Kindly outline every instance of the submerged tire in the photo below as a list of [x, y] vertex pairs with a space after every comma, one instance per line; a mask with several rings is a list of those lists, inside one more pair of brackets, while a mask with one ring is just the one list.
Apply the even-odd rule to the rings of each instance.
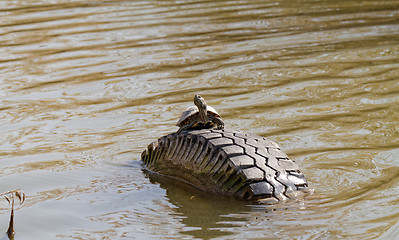
[[230, 196], [244, 200], [270, 198], [281, 200], [289, 198], [299, 191], [307, 192], [307, 182], [304, 176], [299, 170], [298, 166], [284, 154], [276, 143], [260, 136], [235, 131], [217, 130], [194, 130], [192, 131], [183, 131], [179, 134], [173, 133], [162, 137], [148, 146], [141, 156], [143, 162], [148, 170], [186, 182], [204, 191]]

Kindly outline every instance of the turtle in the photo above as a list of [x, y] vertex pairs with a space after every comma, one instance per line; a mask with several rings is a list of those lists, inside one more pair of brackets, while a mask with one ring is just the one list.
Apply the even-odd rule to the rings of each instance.
[[217, 111], [212, 107], [207, 105], [205, 100], [199, 95], [195, 95], [194, 102], [195, 106], [192, 106], [186, 109], [182, 114], [176, 125], [180, 127], [176, 133], [178, 134], [184, 130], [203, 129], [207, 129], [217, 127], [217, 129], [224, 129], [224, 123], [221, 117]]

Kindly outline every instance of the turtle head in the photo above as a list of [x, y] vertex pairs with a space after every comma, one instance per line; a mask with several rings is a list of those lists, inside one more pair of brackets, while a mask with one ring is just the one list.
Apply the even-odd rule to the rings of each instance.
[[198, 108], [200, 117], [203, 122], [207, 122], [207, 105], [205, 100], [199, 95], [195, 95], [194, 99], [194, 103]]

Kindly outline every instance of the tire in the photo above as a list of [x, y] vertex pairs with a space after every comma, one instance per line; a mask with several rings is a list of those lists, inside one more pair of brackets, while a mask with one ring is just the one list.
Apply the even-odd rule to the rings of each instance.
[[294, 196], [299, 192], [306, 192], [308, 188], [307, 181], [295, 162], [289, 159], [280, 149], [276, 143], [261, 136], [236, 131], [218, 130], [193, 130], [169, 134], [148, 145], [147, 149], [141, 155], [142, 161], [148, 170], [186, 182], [204, 191], [230, 196], [243, 200], [271, 199], [276, 200], [285, 200]]

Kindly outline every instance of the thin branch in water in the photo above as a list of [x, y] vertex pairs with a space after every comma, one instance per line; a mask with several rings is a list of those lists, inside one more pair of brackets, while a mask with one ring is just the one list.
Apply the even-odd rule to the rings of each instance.
[[15, 189], [2, 193], [0, 193], [0, 196], [4, 196], [4, 197], [8, 202], [8, 203], [12, 205], [12, 207], [10, 217], [9, 225], [8, 229], [6, 233], [9, 239], [12, 240], [14, 239], [15, 232], [14, 229], [14, 209], [15, 197], [18, 198], [19, 202], [19, 206], [20, 206], [24, 203], [25, 199], [25, 193], [19, 189]]

